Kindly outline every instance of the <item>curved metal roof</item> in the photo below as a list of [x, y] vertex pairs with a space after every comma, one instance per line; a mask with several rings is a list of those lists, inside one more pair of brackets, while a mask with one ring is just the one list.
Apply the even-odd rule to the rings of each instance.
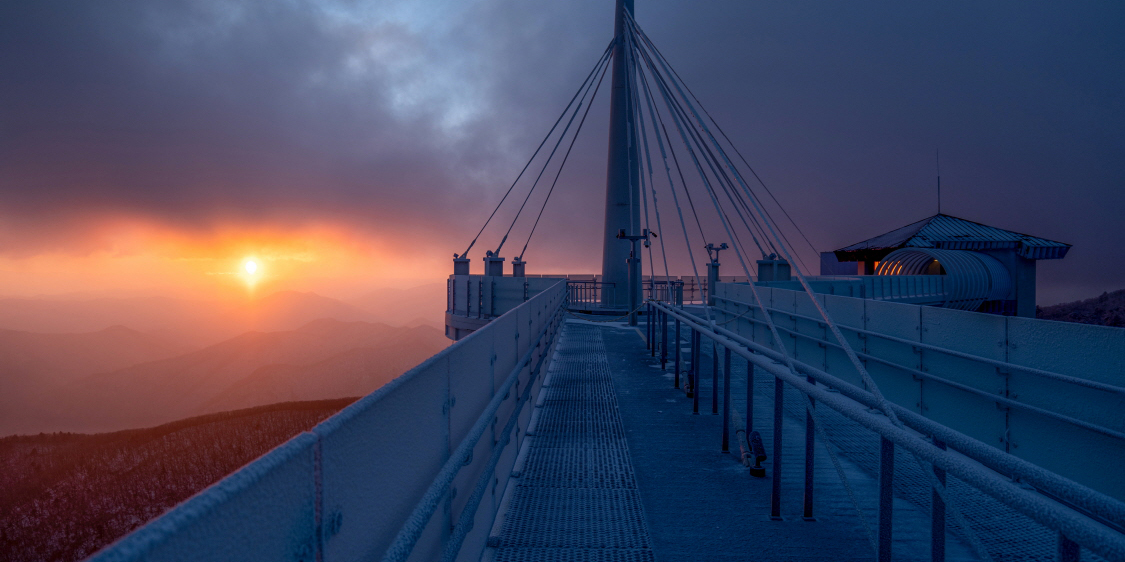
[[834, 251], [840, 261], [854, 261], [867, 258], [871, 254], [883, 254], [904, 247], [969, 250], [1013, 249], [1021, 256], [1028, 259], [1062, 259], [1072, 245], [985, 225], [945, 214], [938, 214], [870, 239]]

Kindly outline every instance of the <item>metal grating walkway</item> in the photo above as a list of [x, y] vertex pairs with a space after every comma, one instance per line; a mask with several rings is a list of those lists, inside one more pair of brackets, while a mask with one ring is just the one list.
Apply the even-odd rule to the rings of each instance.
[[517, 466], [506, 508], [490, 541], [494, 561], [650, 562], [654, 560], [648, 528], [639, 494], [610, 373], [601, 328], [568, 322], [563, 329], [550, 374], [544, 385], [541, 401]]

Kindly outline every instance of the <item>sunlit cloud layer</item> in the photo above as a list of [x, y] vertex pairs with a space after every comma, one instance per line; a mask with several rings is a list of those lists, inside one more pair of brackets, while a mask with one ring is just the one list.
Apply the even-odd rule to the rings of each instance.
[[[18, 1], [0, 7], [0, 295], [106, 290], [232, 291], [240, 262], [253, 253], [262, 261], [258, 289], [293, 288], [333, 292], [381, 278], [438, 280], [448, 272], [451, 253], [462, 251], [604, 47], [612, 32], [612, 1], [538, 2], [503, 0], [354, 2], [350, 1], [110, 0], [98, 2]], [[1125, 9], [1115, 4], [1068, 6], [1046, 2], [981, 5], [930, 2], [872, 4], [637, 1], [637, 17], [822, 251], [830, 250], [933, 214], [934, 149], [941, 146], [947, 213], [1076, 244], [1065, 263], [1042, 266], [1040, 294], [1075, 297], [1125, 285], [1125, 256], [1116, 243], [1125, 206], [1121, 185], [1125, 172]], [[605, 168], [606, 106], [597, 104], [527, 257], [530, 272], [594, 271], [598, 268]], [[495, 247], [502, 232], [486, 231], [480, 249]], [[495, 220], [505, 228], [515, 212], [503, 208]], [[677, 270], [691, 270], [680, 249]], [[514, 229], [522, 244], [529, 222]]]

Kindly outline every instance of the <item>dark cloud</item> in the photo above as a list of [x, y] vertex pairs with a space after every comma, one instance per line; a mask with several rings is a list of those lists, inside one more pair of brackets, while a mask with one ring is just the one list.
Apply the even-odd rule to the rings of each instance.
[[[531, 2], [488, 0], [469, 2], [170, 1], [32, 2], [0, 3], [0, 243], [6, 253], [80, 242], [86, 226], [105, 214], [145, 216], [190, 231], [221, 221], [340, 221], [377, 232], [441, 242], [440, 255], [462, 249], [611, 37], [613, 1]], [[1125, 254], [1119, 244], [1125, 199], [1125, 13], [1119, 4], [924, 2], [829, 3], [685, 2], [636, 0], [638, 20], [753, 163], [820, 250], [829, 250], [922, 218], [934, 212], [934, 148], [941, 147], [945, 212], [1075, 244], [1064, 262], [1042, 264], [1040, 288], [1046, 302], [1125, 286]], [[592, 270], [599, 262], [605, 163], [605, 106], [597, 105], [529, 253], [531, 261]]]

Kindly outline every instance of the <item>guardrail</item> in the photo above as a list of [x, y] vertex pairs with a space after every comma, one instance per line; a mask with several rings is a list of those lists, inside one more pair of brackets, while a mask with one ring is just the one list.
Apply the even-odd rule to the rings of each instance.
[[[930, 481], [945, 489], [946, 475], [956, 478], [1028, 518], [1058, 533], [1058, 552], [1061, 560], [1078, 560], [1079, 546], [1112, 560], [1125, 559], [1125, 503], [1003, 451], [895, 403], [888, 405], [901, 424], [876, 409], [880, 406], [874, 393], [800, 360], [800, 349], [788, 348], [796, 360], [715, 323], [709, 325], [700, 318], [663, 303], [649, 302], [650, 311], [657, 315], [649, 332], [651, 341], [662, 341], [662, 357], [666, 357], [669, 338], [668, 321], [675, 322], [675, 343], [684, 328], [691, 343], [689, 379], [699, 379], [702, 337], [712, 341], [724, 354], [724, 403], [723, 445], [730, 441], [731, 354], [737, 355], [774, 378], [773, 457], [771, 516], [780, 516], [783, 425], [783, 393], [787, 387], [800, 392], [810, 404], [805, 434], [806, 446], [805, 480], [806, 498], [811, 498], [813, 472], [810, 457], [814, 427], [813, 403], [826, 406], [879, 438], [879, 485], [877, 559], [889, 561], [891, 549], [895, 448], [905, 449], [932, 472]], [[945, 531], [945, 496], [934, 490], [931, 535], [935, 560], [944, 557]], [[748, 408], [753, 402], [754, 386], [750, 375], [747, 384]], [[811, 516], [812, 500], [806, 499], [805, 516]], [[713, 361], [717, 393], [718, 356]], [[781, 363], [792, 361], [797, 374]], [[693, 393], [698, 407], [698, 389]]]
[[[947, 301], [949, 282], [946, 276], [940, 275], [865, 275], [863, 276], [811, 276], [806, 279], [814, 292], [819, 293], [912, 304], [941, 304]], [[803, 288], [797, 280], [767, 282], [759, 284], [768, 287], [803, 292]]]
[[[828, 295], [816, 295], [821, 305], [830, 313], [888, 400], [1014, 455], [1125, 501], [1125, 479], [1106, 465], [1125, 465], [1125, 352], [1125, 330], [883, 302]], [[758, 287], [778, 331], [790, 338], [784, 345], [804, 362], [858, 386], [864, 384], [804, 292]], [[747, 286], [719, 285], [715, 314], [739, 335], [773, 346], [765, 321]]]
[[532, 412], [524, 406], [542, 384], [540, 374], [550, 356], [566, 305], [565, 283], [557, 281], [550, 287], [361, 400], [239, 470], [95, 555], [93, 561], [234, 560], [350, 561], [355, 560], [478, 560]]
[[586, 306], [591, 307], [598, 306], [602, 302], [604, 293], [610, 293], [611, 300], [616, 289], [615, 283], [606, 283], [596, 280], [568, 280], [567, 285], [569, 293], [569, 301], [571, 306]]

